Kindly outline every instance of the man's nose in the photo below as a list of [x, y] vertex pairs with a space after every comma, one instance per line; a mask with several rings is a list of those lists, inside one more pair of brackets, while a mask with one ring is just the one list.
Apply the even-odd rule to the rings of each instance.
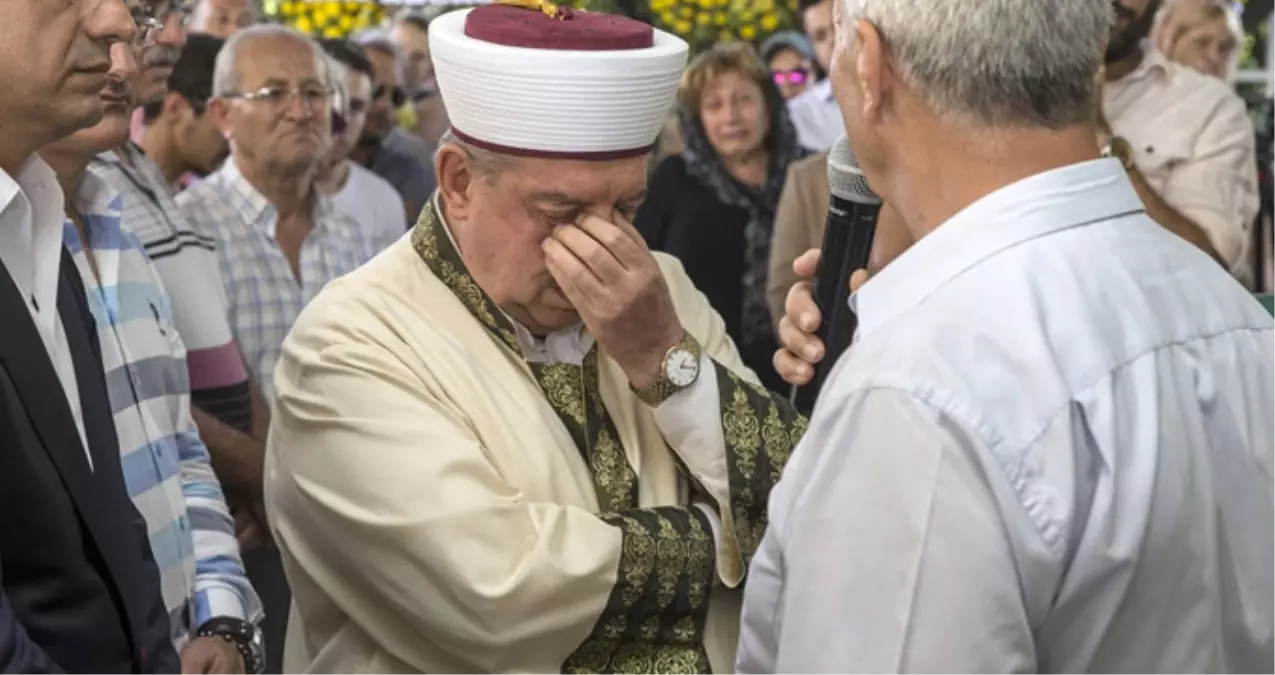
[[122, 0], [87, 0], [82, 3], [86, 11], [83, 17], [83, 28], [86, 36], [95, 41], [111, 43], [116, 42], [131, 42], [137, 33], [138, 28], [129, 9]]
[[131, 80], [138, 72], [138, 66], [135, 52], [130, 43], [126, 42], [116, 42], [110, 47], [111, 64], [110, 76], [121, 81]]
[[171, 11], [165, 19], [163, 28], [156, 37], [156, 43], [173, 48], [180, 49], [185, 46], [188, 34], [183, 17], [183, 13], [179, 11]]

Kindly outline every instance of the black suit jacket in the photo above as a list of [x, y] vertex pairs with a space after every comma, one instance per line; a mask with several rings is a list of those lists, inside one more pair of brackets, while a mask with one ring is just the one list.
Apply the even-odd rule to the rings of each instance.
[[75, 265], [64, 250], [58, 292], [58, 306], [76, 372], [86, 437], [93, 462], [91, 470], [72, 413], [52, 362], [22, 297], [6, 270], [0, 272], [0, 452], [0, 668], [7, 672], [179, 672], [180, 664], [169, 640], [168, 622], [146, 526], [127, 494], [95, 327]]

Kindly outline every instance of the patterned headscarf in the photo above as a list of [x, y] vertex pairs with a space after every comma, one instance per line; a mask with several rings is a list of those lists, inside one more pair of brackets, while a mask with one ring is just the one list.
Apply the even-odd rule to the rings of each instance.
[[749, 213], [744, 233], [746, 243], [745, 268], [742, 279], [744, 302], [742, 316], [741, 347], [769, 337], [773, 330], [765, 293], [775, 212], [789, 164], [811, 153], [799, 145], [796, 132], [780, 93], [771, 81], [761, 83], [770, 122], [769, 130], [764, 141], [768, 154], [767, 176], [761, 186], [745, 186], [729, 174], [709, 140], [699, 117], [699, 111], [679, 108], [678, 115], [685, 148], [682, 153], [690, 175], [711, 191], [722, 204], [743, 208]]

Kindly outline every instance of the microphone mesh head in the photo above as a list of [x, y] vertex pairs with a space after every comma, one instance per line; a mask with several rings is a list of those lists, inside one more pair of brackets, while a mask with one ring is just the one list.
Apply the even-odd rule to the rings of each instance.
[[847, 136], [841, 135], [829, 151], [827, 171], [830, 193], [842, 199], [864, 203], [880, 203], [879, 197], [869, 188]]

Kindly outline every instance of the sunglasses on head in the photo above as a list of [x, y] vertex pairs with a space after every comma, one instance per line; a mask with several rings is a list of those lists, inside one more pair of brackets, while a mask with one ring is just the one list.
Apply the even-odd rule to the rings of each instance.
[[807, 82], [809, 78], [809, 71], [804, 68], [795, 68], [788, 70], [777, 70], [773, 71], [773, 77], [776, 85], [781, 85], [790, 84], [794, 85], [803, 84]]
[[406, 100], [406, 96], [403, 90], [396, 86], [379, 85], [374, 89], [373, 96], [373, 100], [378, 100], [384, 95], [388, 93], [393, 107], [397, 108], [402, 106]]

